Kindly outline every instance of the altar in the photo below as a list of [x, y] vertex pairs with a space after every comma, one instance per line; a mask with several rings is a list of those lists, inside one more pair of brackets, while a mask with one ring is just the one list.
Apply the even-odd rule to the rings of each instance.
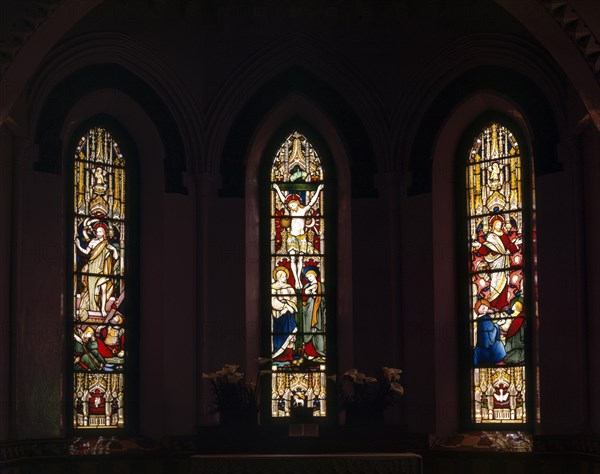
[[343, 474], [347, 473], [382, 474], [419, 474], [423, 472], [421, 455], [411, 453], [346, 453], [330, 454], [211, 454], [195, 455], [191, 457], [191, 473], [198, 474], [303, 474], [310, 472], [312, 474]]

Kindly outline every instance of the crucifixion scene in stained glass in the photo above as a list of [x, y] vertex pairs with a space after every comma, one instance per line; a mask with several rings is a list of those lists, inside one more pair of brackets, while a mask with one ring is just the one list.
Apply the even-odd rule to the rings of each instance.
[[293, 407], [310, 407], [314, 417], [326, 416], [326, 335], [327, 301], [325, 256], [326, 240], [324, 210], [324, 175], [321, 160], [310, 142], [301, 133], [294, 131], [281, 145], [273, 161], [270, 176], [270, 286], [271, 290], [270, 321], [272, 369], [271, 400], [271, 413], [273, 417], [288, 417]]

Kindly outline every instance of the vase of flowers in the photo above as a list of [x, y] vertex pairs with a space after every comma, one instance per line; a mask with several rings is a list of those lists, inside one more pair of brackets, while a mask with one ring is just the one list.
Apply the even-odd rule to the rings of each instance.
[[231, 364], [226, 364], [218, 372], [203, 373], [202, 378], [211, 382], [214, 396], [215, 411], [218, 412], [220, 424], [224, 426], [230, 425], [251, 424], [256, 424], [258, 411], [258, 395], [257, 384], [249, 383], [245, 381], [244, 373], [239, 371], [239, 365]]
[[271, 358], [258, 357], [259, 369], [254, 383], [246, 382], [244, 373], [240, 372], [238, 364], [226, 364], [218, 372], [203, 373], [201, 377], [211, 383], [214, 396], [214, 411], [219, 414], [219, 423], [223, 426], [256, 425], [258, 420], [259, 406], [260, 383], [263, 376], [271, 373], [271, 370], [261, 369], [271, 363]]
[[400, 383], [400, 376], [403, 370], [387, 367], [382, 367], [380, 377], [369, 376], [355, 369], [350, 369], [344, 373], [340, 384], [341, 404], [345, 411], [347, 425], [366, 425], [383, 424], [384, 410], [387, 406], [399, 402], [404, 393], [404, 389]]

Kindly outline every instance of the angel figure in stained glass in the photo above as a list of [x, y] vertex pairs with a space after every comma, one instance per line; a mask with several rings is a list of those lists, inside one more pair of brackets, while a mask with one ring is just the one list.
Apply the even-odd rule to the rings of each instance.
[[90, 240], [86, 247], [81, 246], [78, 234], [75, 235], [75, 243], [78, 251], [90, 258], [82, 269], [82, 277], [83, 289], [81, 295], [80, 312], [79, 316], [82, 321], [87, 320], [89, 311], [99, 311], [105, 318], [107, 314], [106, 305], [112, 295], [114, 287], [113, 280], [108, 276], [113, 273], [119, 257], [117, 249], [107, 239], [108, 228], [103, 222], [97, 222], [93, 227], [95, 237]]
[[311, 208], [317, 203], [324, 184], [320, 184], [308, 203], [304, 205], [301, 197], [293, 193], [284, 196], [278, 185], [274, 182], [273, 186], [282, 203], [283, 203], [291, 216], [290, 229], [288, 233], [286, 243], [288, 251], [292, 257], [291, 267], [297, 289], [302, 289], [302, 284], [300, 278], [303, 266], [303, 255], [310, 253], [309, 244], [306, 233], [306, 217]]
[[100, 167], [96, 167], [93, 174], [95, 182], [93, 189], [95, 194], [100, 195], [105, 194], [107, 187], [105, 179], [107, 172]]
[[504, 183], [504, 176], [500, 167], [497, 161], [494, 161], [491, 165], [488, 173], [488, 184], [491, 190], [497, 191], [501, 190]]

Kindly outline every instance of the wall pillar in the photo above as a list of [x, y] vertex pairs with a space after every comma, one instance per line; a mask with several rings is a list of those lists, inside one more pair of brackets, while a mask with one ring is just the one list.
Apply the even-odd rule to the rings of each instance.
[[13, 415], [11, 437], [19, 439], [58, 437], [64, 434], [64, 405], [65, 331], [64, 299], [71, 296], [65, 294], [65, 250], [64, 221], [60, 218], [64, 213], [63, 193], [64, 185], [63, 176], [33, 171], [33, 163], [38, 157], [38, 147], [27, 140], [14, 140], [14, 151], [13, 210], [15, 217], [11, 223], [12, 233], [11, 308], [11, 366], [13, 387], [10, 410]]
[[0, 127], [0, 261], [4, 263], [0, 267], [0, 441], [7, 440], [9, 436], [10, 418], [11, 368], [12, 363], [11, 354], [11, 310], [11, 247], [12, 191], [13, 161], [13, 141], [12, 137], [5, 127]]
[[600, 335], [600, 311], [598, 304], [600, 297], [600, 254], [597, 248], [597, 244], [600, 240], [600, 188], [598, 184], [600, 180], [600, 133], [593, 127], [589, 126], [581, 136], [581, 154], [583, 185], [583, 195], [582, 199], [585, 227], [583, 232], [585, 237], [582, 251], [586, 274], [584, 280], [586, 284], [582, 290], [585, 296], [585, 307], [583, 318], [586, 323], [586, 334], [582, 335], [587, 339], [587, 352], [589, 385], [588, 398], [588, 413], [589, 429], [593, 435], [600, 433], [600, 406], [598, 402], [600, 398], [600, 353], [597, 342]]
[[398, 172], [383, 172], [378, 175], [378, 187], [387, 209], [387, 216], [388, 222], [386, 226], [387, 233], [389, 264], [387, 277], [390, 289], [389, 296], [389, 324], [391, 348], [391, 363], [395, 367], [401, 367], [403, 360], [403, 351], [405, 346], [403, 342], [402, 317], [401, 284], [402, 271], [401, 264], [401, 256], [402, 252], [401, 243], [400, 195], [402, 174]]
[[[387, 212], [387, 239], [386, 252], [388, 257], [387, 278], [389, 288], [387, 305], [389, 305], [388, 318], [388, 324], [390, 351], [390, 359], [388, 363], [391, 367], [404, 369], [404, 352], [406, 348], [404, 341], [402, 304], [402, 249], [400, 206], [402, 172], [390, 172], [383, 172], [378, 175], [378, 188]], [[405, 422], [401, 404], [394, 404], [387, 411], [386, 416], [389, 423]]]
[[196, 361], [198, 378], [197, 382], [198, 386], [196, 404], [196, 422], [198, 426], [214, 423], [215, 421], [210, 413], [213, 401], [213, 395], [210, 389], [210, 384], [201, 380], [201, 374], [216, 370], [212, 363], [210, 355], [211, 341], [209, 341], [211, 320], [209, 312], [210, 272], [210, 260], [211, 244], [209, 236], [209, 225], [215, 222], [215, 217], [212, 212], [217, 198], [218, 175], [211, 173], [199, 173], [194, 176], [196, 187], [196, 234], [197, 238], [196, 265], [196, 306], [197, 310], [196, 321]]

